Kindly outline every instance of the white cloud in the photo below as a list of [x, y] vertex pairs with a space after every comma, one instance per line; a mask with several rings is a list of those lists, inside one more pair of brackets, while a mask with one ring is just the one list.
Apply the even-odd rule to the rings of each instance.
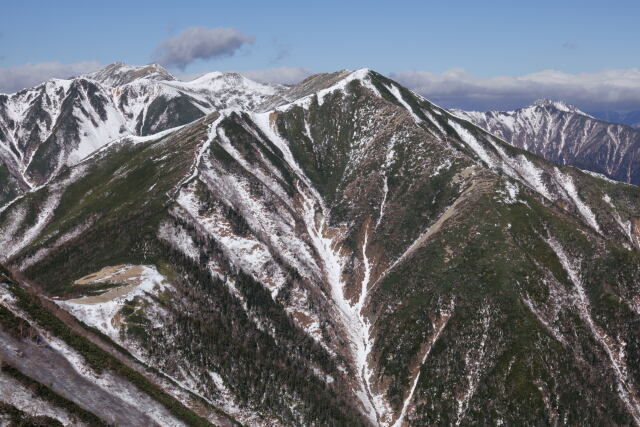
[[266, 83], [293, 84], [297, 83], [314, 73], [310, 70], [302, 67], [276, 67], [264, 69], [239, 72], [248, 78], [259, 82]]
[[157, 61], [164, 65], [177, 67], [183, 69], [189, 64], [198, 59], [208, 59], [225, 56], [231, 56], [244, 44], [252, 43], [255, 41], [254, 37], [243, 34], [232, 28], [220, 27], [213, 28], [197, 27], [188, 27], [176, 36], [166, 39], [160, 43], [154, 54]]
[[477, 77], [457, 67], [440, 74], [422, 71], [407, 71], [391, 73], [390, 77], [444, 107], [482, 110], [491, 109], [511, 109], [526, 105], [538, 98], [546, 98], [566, 101], [586, 111], [596, 111], [605, 109], [618, 110], [628, 110], [640, 107], [640, 69], [608, 70], [599, 72], [571, 74], [553, 70], [547, 70], [520, 76]]
[[67, 78], [76, 76], [94, 71], [100, 68], [101, 64], [96, 61], [83, 61], [66, 64], [53, 61], [52, 62], [30, 63], [22, 65], [9, 67], [0, 67], [0, 92], [9, 93], [15, 92], [24, 88], [29, 88], [38, 84], [51, 78]]

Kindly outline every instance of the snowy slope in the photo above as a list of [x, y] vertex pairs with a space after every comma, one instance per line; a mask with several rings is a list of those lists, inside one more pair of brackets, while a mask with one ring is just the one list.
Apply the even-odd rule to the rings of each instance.
[[514, 145], [564, 165], [569, 165], [599, 173], [616, 180], [633, 184], [640, 185], [640, 170], [637, 166], [640, 161], [640, 131], [624, 125], [605, 122], [591, 116], [564, 102], [545, 100], [539, 100], [529, 106], [513, 111], [468, 112], [459, 110], [452, 111], [458, 116], [465, 118]]
[[115, 62], [98, 71], [85, 75], [86, 78], [97, 81], [105, 86], [112, 87], [121, 86], [139, 79], [155, 80], [160, 81], [176, 80], [168, 71], [158, 64], [154, 63], [143, 66], [133, 66], [120, 62]]
[[127, 135], [149, 135], [191, 122], [211, 112], [231, 107], [253, 110], [266, 99], [282, 91], [285, 87], [260, 84], [234, 73], [210, 73], [188, 82], [180, 82], [158, 64], [143, 66], [132, 66], [121, 63], [114, 63], [99, 71], [71, 80], [52, 79], [36, 87], [13, 94], [0, 95], [0, 177], [4, 190], [0, 195], [0, 206], [28, 189], [42, 184], [58, 173], [65, 166], [76, 164], [87, 156], [110, 142]]

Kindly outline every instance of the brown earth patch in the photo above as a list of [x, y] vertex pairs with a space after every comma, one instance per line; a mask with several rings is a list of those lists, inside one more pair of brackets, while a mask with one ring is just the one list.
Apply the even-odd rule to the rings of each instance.
[[305, 313], [297, 311], [294, 311], [292, 314], [293, 317], [298, 324], [304, 328], [306, 328], [313, 323], [314, 323], [314, 320], [309, 316]]
[[633, 217], [632, 219], [631, 217], [632, 232], [636, 237], [640, 237], [640, 217]]
[[97, 284], [106, 282], [123, 284], [125, 286], [116, 287], [98, 295], [88, 296], [67, 300], [70, 302], [80, 304], [97, 304], [111, 301], [134, 290], [140, 283], [140, 277], [144, 270], [144, 266], [140, 265], [123, 265], [109, 266], [97, 271], [73, 282], [78, 285]]
[[75, 281], [74, 284], [81, 285], [97, 283], [102, 279], [107, 278], [126, 266], [124, 263], [120, 265], [112, 266], [105, 267], [98, 271], [85, 276]]
[[100, 295], [83, 297], [75, 299], [67, 300], [71, 303], [82, 304], [96, 304], [108, 302], [116, 298], [126, 294], [130, 292], [136, 288], [140, 283], [132, 283], [134, 284], [127, 285], [112, 289]]

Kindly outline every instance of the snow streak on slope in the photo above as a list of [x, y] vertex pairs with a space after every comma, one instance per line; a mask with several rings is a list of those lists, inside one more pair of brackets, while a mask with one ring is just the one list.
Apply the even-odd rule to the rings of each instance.
[[[528, 295], [522, 296], [522, 300], [529, 309], [536, 317], [538, 320], [555, 339], [565, 346], [567, 345], [567, 342], [558, 328], [554, 326], [541, 310], [536, 307], [531, 299]], [[558, 292], [555, 287], [550, 287], [550, 294], [551, 298], [559, 299], [557, 295]]]
[[22, 261], [20, 265], [20, 270], [23, 271], [41, 260], [52, 250], [61, 246], [68, 242], [81, 236], [83, 232], [90, 228], [95, 223], [94, 219], [90, 219], [87, 223], [81, 224], [67, 232], [64, 233], [57, 238], [54, 242], [47, 246], [39, 248], [35, 253]]
[[575, 290], [577, 297], [576, 305], [580, 316], [591, 332], [594, 338], [604, 349], [610, 361], [610, 366], [616, 378], [618, 387], [618, 395], [625, 405], [636, 424], [640, 426], [640, 401], [632, 379], [629, 375], [625, 360], [624, 349], [625, 344], [610, 336], [593, 320], [589, 300], [586, 294], [578, 266], [571, 261], [558, 241], [550, 237], [546, 242], [557, 256]]
[[[68, 177], [51, 184], [44, 189], [45, 185], [33, 189], [32, 192], [41, 191], [47, 191], [45, 200], [36, 206], [29, 206], [25, 197], [19, 197], [4, 208], [14, 205], [8, 219], [5, 223], [4, 227], [0, 228], [0, 247], [4, 247], [7, 249], [0, 253], [0, 261], [5, 261], [17, 254], [35, 240], [45, 228], [52, 218], [60, 202], [65, 187], [81, 177], [85, 171], [85, 167], [81, 166], [73, 169]], [[34, 223], [27, 223], [29, 210], [36, 210]]]
[[385, 208], [389, 191], [388, 181], [390, 170], [394, 160], [395, 154], [395, 138], [392, 138], [388, 146], [385, 161], [382, 166], [383, 174], [383, 195], [382, 200], [380, 205], [378, 218], [376, 222], [375, 229], [378, 228], [383, 218], [385, 212]]
[[363, 279], [361, 283], [361, 288], [359, 298], [356, 307], [357, 311], [360, 312], [362, 311], [364, 306], [367, 293], [367, 287], [369, 283], [371, 274], [371, 264], [366, 252], [368, 243], [369, 233], [369, 222], [367, 222], [365, 227], [364, 234], [364, 238], [362, 246], [362, 254], [364, 269]]
[[562, 174], [556, 167], [555, 170], [555, 174], [558, 181], [566, 193], [574, 203], [577, 208], [579, 213], [590, 226], [599, 233], [601, 232], [600, 228], [592, 211], [579, 197], [575, 186], [571, 176]]
[[417, 124], [421, 123], [422, 121], [414, 112], [410, 105], [404, 100], [400, 91], [395, 85], [386, 85], [387, 88], [392, 94], [412, 116], [414, 120]]
[[631, 221], [623, 221], [616, 207], [612, 202], [611, 197], [607, 194], [603, 195], [603, 199], [611, 208], [611, 213], [623, 234], [626, 236], [633, 246], [640, 249], [640, 238], [633, 233], [633, 226]]
[[368, 400], [372, 403], [378, 424], [387, 426], [393, 411], [383, 392], [376, 392], [372, 382], [374, 372], [369, 363], [369, 355], [373, 352], [374, 339], [372, 331], [372, 325], [365, 315], [366, 302], [369, 292], [369, 286], [371, 277], [372, 263], [367, 254], [369, 234], [370, 221], [366, 221], [362, 246], [363, 269], [364, 269], [359, 298], [354, 307], [355, 312], [359, 321], [362, 326], [362, 334], [364, 341], [364, 349], [360, 353], [362, 358], [358, 360], [357, 368], [359, 369], [362, 380]]
[[[25, 230], [21, 236], [14, 236], [13, 234], [17, 229], [24, 217], [14, 218], [14, 221], [8, 225], [9, 229], [1, 230], [3, 237], [3, 243], [9, 244], [8, 249], [2, 253], [1, 261], [5, 261], [20, 251], [37, 238], [40, 233], [53, 216], [54, 209], [57, 207], [60, 200], [60, 195], [55, 193], [49, 195], [43, 204], [39, 207], [40, 211], [37, 217], [36, 222]], [[20, 212], [19, 210], [11, 214], [14, 215]]]
[[456, 131], [461, 139], [477, 154], [479, 158], [487, 164], [490, 168], [494, 167], [494, 163], [492, 158], [482, 145], [470, 132], [454, 120], [448, 120], [449, 125]]

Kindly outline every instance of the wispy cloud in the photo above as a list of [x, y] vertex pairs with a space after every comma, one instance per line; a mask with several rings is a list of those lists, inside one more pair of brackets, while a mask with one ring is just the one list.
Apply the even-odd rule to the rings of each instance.
[[407, 71], [391, 73], [390, 77], [407, 86], [431, 100], [445, 107], [485, 110], [490, 109], [510, 109], [523, 106], [538, 98], [547, 98], [566, 101], [586, 111], [594, 111], [603, 109], [626, 110], [637, 108], [640, 104], [640, 69], [608, 70], [599, 72], [571, 74], [553, 70], [545, 70], [540, 72], [518, 76], [477, 77], [457, 67], [443, 73], [435, 73], [423, 71]]
[[8, 67], [0, 67], [0, 92], [9, 93], [15, 92], [21, 89], [32, 87], [51, 78], [68, 78], [94, 71], [100, 68], [101, 64], [96, 61], [84, 61], [65, 64], [53, 61], [54, 62], [27, 63], [23, 65]]
[[232, 55], [245, 44], [250, 44], [255, 41], [254, 37], [240, 33], [237, 29], [222, 27], [211, 28], [199, 27], [188, 27], [174, 37], [167, 38], [159, 44], [154, 53], [154, 58], [163, 65], [174, 66], [184, 70], [187, 65], [198, 59], [209, 59]]
[[313, 74], [311, 70], [301, 67], [275, 67], [273, 68], [262, 69], [240, 72], [249, 79], [264, 83], [294, 84]]

